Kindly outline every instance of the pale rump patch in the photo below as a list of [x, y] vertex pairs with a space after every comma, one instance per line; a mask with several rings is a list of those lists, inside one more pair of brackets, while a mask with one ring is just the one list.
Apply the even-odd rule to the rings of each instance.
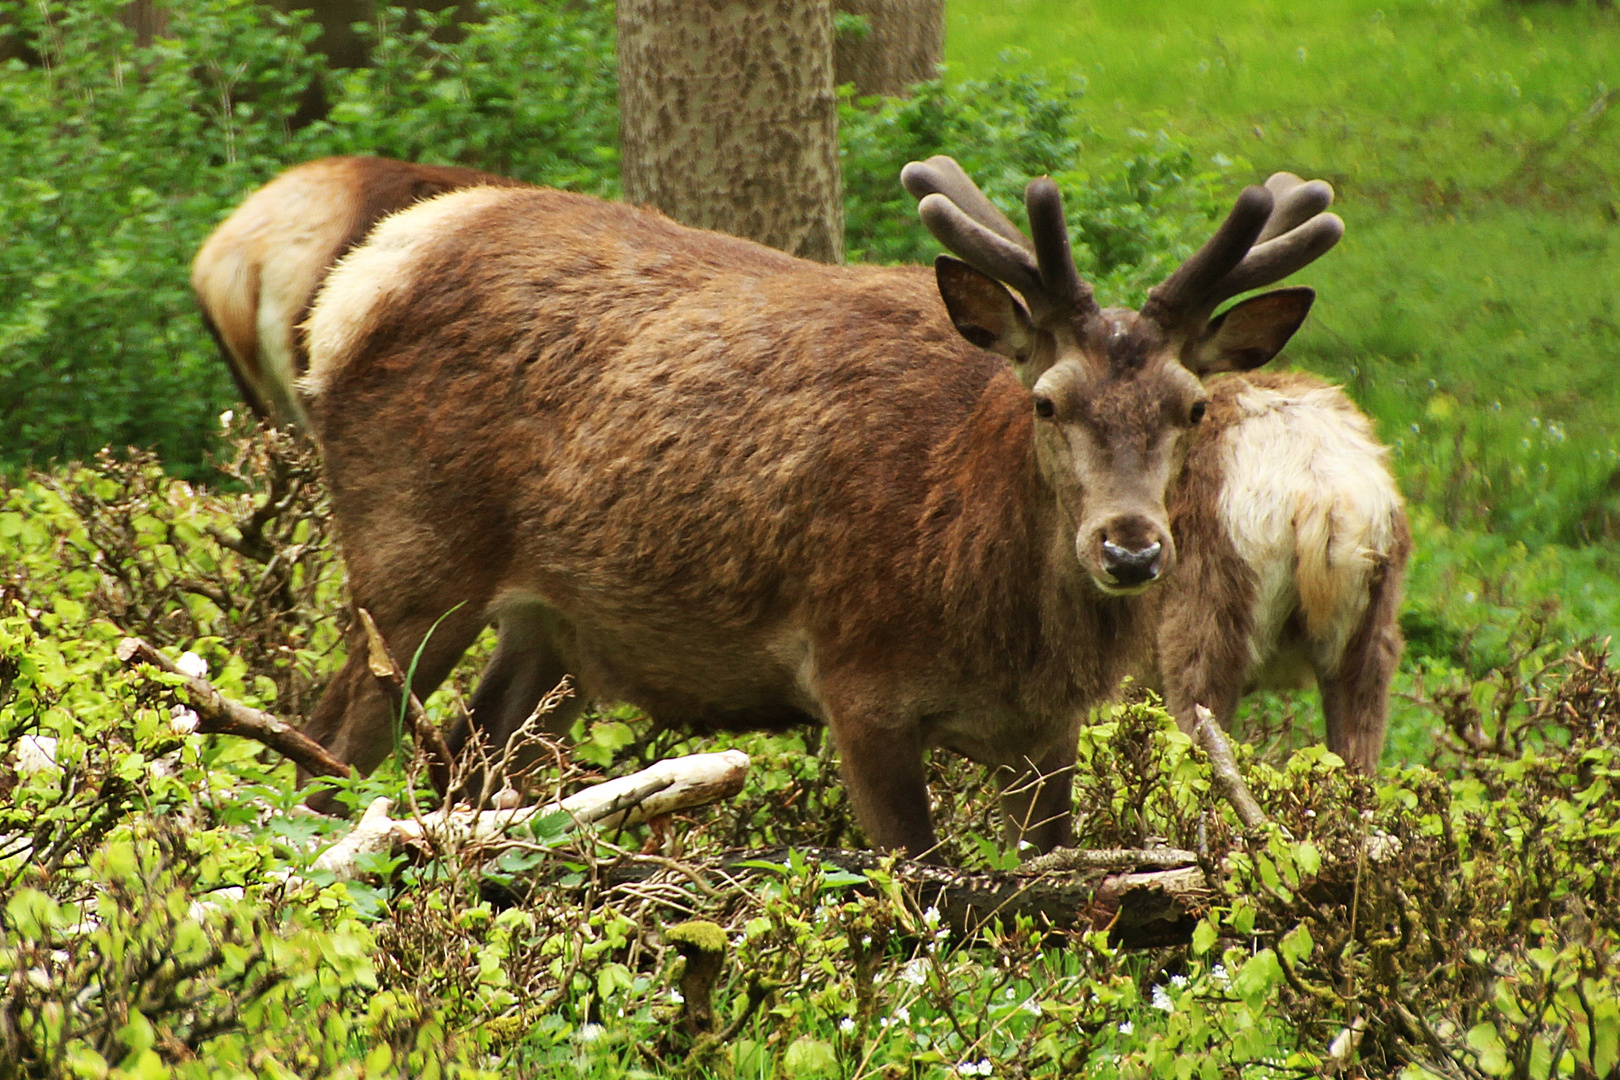
[[302, 393], [312, 398], [320, 397], [335, 366], [353, 353], [355, 346], [373, 326], [376, 308], [391, 297], [410, 290], [414, 284], [414, 268], [419, 260], [442, 243], [442, 235], [488, 207], [513, 196], [515, 188], [475, 187], [453, 191], [421, 202], [380, 221], [363, 244], [345, 255], [326, 277], [304, 325], [310, 366], [298, 385]]
[[237, 366], [259, 395], [278, 411], [305, 423], [302, 411], [288, 390], [296, 376], [296, 345], [291, 336], [298, 313], [352, 225], [356, 210], [349, 163], [325, 158], [288, 171], [249, 196], [227, 221], [209, 237], [193, 261], [192, 284], [214, 321]]
[[1350, 637], [1362, 621], [1371, 571], [1388, 559], [1398, 541], [1402, 500], [1386, 465], [1387, 450], [1377, 441], [1369, 422], [1336, 387], [1320, 386], [1285, 391], [1250, 385], [1235, 396], [1242, 417], [1224, 434], [1224, 479], [1219, 505], [1220, 517], [1237, 553], [1255, 572], [1253, 659], [1262, 664], [1273, 657], [1288, 620], [1298, 611], [1302, 615], [1308, 650], [1318, 670], [1336, 671]]

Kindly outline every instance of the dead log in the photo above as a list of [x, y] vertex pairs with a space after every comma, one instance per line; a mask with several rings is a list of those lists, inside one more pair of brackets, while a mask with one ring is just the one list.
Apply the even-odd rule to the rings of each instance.
[[[967, 871], [862, 851], [804, 847], [792, 849], [803, 863], [827, 871], [888, 874], [918, 909], [937, 908], [942, 924], [969, 934], [996, 920], [1029, 919], [1040, 928], [1107, 930], [1117, 943], [1133, 948], [1184, 943], [1217, 894], [1196, 864], [1163, 866], [1190, 853], [1156, 849], [1063, 852], [1081, 869], [1043, 871], [1026, 866], [1009, 872]], [[683, 875], [703, 880], [735, 879], [778, 873], [772, 867], [788, 863], [788, 848], [731, 850], [709, 860], [681, 864]], [[671, 860], [629, 857], [603, 868], [607, 885], [637, 883], [669, 870]], [[855, 883], [855, 890], [872, 887]]]

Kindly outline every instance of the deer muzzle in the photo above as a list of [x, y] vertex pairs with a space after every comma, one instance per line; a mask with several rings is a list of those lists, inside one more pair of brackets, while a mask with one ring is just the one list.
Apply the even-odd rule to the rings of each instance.
[[1113, 595], [1133, 595], [1146, 589], [1166, 573], [1174, 563], [1174, 546], [1166, 528], [1146, 517], [1131, 515], [1114, 517], [1104, 527], [1081, 537], [1079, 554], [1100, 590]]

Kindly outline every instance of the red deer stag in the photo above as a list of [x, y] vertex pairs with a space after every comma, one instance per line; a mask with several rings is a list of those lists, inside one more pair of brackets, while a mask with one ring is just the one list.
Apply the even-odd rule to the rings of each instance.
[[245, 401], [258, 417], [308, 427], [293, 386], [307, 365], [307, 355], [296, 329], [305, 318], [318, 288], [335, 261], [360, 241], [381, 218], [429, 197], [473, 185], [511, 185], [517, 182], [467, 168], [425, 165], [370, 157], [330, 157], [290, 168], [253, 193], [211, 233], [194, 258], [190, 280], [208, 329], [214, 337]]
[[[1008, 223], [981, 226], [983, 197], [948, 158], [907, 168], [923, 219], [950, 250], [933, 268], [834, 267], [800, 260], [744, 240], [682, 227], [652, 212], [554, 190], [475, 188], [443, 196], [386, 220], [331, 272], [307, 323], [311, 369], [302, 385], [325, 461], [355, 604], [369, 610], [397, 656], [418, 654], [416, 690], [430, 692], [489, 621], [500, 640], [471, 703], [472, 720], [499, 745], [564, 674], [573, 675], [581, 696], [631, 701], [662, 723], [717, 729], [825, 721], [837, 746], [855, 814], [873, 845], [923, 855], [934, 847], [922, 752], [941, 745], [997, 769], [1010, 838], [1047, 850], [1070, 837], [1069, 777], [1079, 724], [1150, 645], [1154, 612], [1141, 595], [1176, 559], [1165, 495], [1208, 400], [1199, 376], [1264, 363], [1304, 320], [1314, 294], [1298, 287], [1260, 295], [1209, 318], [1219, 300], [1282, 278], [1328, 249], [1343, 231], [1333, 214], [1311, 213], [1259, 245], [1276, 201], [1265, 187], [1248, 187], [1212, 240], [1153, 291], [1142, 312], [1098, 308], [1072, 261], [1056, 185], [1039, 178], [1027, 190], [1033, 244]], [[389, 751], [393, 700], [367, 667], [360, 631], [306, 730], [342, 759], [369, 770]]]
[[[1183, 729], [1192, 732], [1198, 703], [1210, 708], [1228, 728], [1245, 687], [1296, 688], [1314, 679], [1321, 692], [1329, 748], [1363, 772], [1375, 769], [1384, 743], [1389, 683], [1402, 646], [1396, 616], [1410, 541], [1402, 501], [1370, 422], [1340, 390], [1304, 373], [1259, 373], [1227, 375], [1210, 381], [1206, 415], [1193, 438], [1183, 470], [1170, 487], [1169, 509], [1179, 565], [1152, 597], [1159, 610], [1154, 653], [1140, 680], [1160, 689]], [[1261, 245], [1332, 204], [1329, 185], [1280, 172], [1266, 181], [1276, 203], [1270, 220], [1255, 241]], [[990, 204], [963, 187], [958, 202], [978, 224], [1020, 244], [1028, 243]], [[908, 184], [920, 198], [944, 188], [945, 180], [913, 169]], [[951, 173], [949, 158], [927, 163], [934, 170]]]

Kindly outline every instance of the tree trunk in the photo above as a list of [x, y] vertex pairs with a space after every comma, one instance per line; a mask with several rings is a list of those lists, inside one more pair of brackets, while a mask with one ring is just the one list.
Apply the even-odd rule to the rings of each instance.
[[790, 253], [827, 262], [842, 260], [843, 214], [832, 69], [831, 0], [620, 0], [617, 10], [623, 186], [627, 200], [656, 207], [682, 223], [753, 239]]
[[943, 55], [944, 33], [944, 0], [834, 0], [840, 15], [858, 16], [865, 20], [866, 32], [847, 31], [838, 33], [835, 43], [835, 84], [853, 83], [858, 96], [882, 95], [903, 96], [913, 84], [935, 78]]

